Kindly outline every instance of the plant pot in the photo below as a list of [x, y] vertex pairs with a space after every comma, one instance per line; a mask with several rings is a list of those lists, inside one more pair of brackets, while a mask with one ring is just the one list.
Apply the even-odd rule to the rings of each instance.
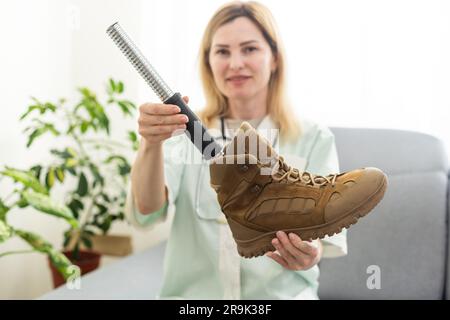
[[[98, 252], [90, 251], [80, 250], [79, 255], [79, 259], [75, 260], [72, 257], [73, 251], [64, 251], [62, 252], [72, 263], [80, 268], [81, 275], [86, 274], [98, 268], [100, 262], [101, 254], [97, 253]], [[56, 288], [66, 283], [63, 277], [58, 271], [52, 264], [50, 260], [48, 260], [50, 268], [51, 269], [54, 288]]]

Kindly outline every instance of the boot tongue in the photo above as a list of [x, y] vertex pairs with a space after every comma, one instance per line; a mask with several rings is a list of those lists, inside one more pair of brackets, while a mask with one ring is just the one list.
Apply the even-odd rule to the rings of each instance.
[[228, 155], [251, 154], [263, 164], [267, 164], [271, 162], [275, 164], [278, 155], [267, 140], [252, 127], [248, 122], [244, 121], [239, 128], [231, 142], [225, 146], [224, 150], [224, 154]]

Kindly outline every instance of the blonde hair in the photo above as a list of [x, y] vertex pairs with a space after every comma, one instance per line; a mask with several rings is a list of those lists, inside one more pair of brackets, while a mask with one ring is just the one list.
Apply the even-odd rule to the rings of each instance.
[[206, 101], [206, 105], [199, 113], [199, 117], [207, 127], [210, 127], [214, 119], [221, 116], [226, 117], [229, 113], [227, 98], [219, 90], [214, 80], [211, 68], [209, 62], [209, 55], [213, 36], [219, 27], [230, 22], [239, 17], [247, 17], [259, 28], [270, 47], [273, 55], [277, 63], [277, 68], [270, 76], [267, 101], [267, 107], [268, 113], [280, 129], [280, 134], [284, 139], [294, 140], [299, 138], [300, 134], [300, 126], [297, 120], [293, 115], [292, 107], [287, 98], [286, 87], [286, 60], [283, 45], [273, 17], [268, 8], [258, 2], [252, 1], [244, 2], [238, 1], [234, 1], [224, 5], [218, 9], [210, 20], [205, 30], [201, 43], [199, 54], [199, 63], [200, 75]]

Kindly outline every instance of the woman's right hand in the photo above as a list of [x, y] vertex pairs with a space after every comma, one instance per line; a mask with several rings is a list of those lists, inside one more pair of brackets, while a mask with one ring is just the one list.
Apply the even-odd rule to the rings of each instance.
[[[139, 107], [138, 132], [146, 141], [147, 145], [160, 145], [165, 140], [174, 135], [182, 134], [186, 128], [186, 124], [189, 118], [185, 115], [180, 113], [180, 108], [175, 105], [159, 103], [145, 103]], [[189, 100], [186, 96], [182, 98], [187, 104]]]

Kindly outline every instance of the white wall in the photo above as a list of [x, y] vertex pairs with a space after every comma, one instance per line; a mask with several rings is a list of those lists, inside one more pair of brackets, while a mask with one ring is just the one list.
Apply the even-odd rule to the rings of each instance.
[[[0, 16], [0, 25], [2, 32], [2, 48], [0, 52], [0, 68], [2, 75], [0, 79], [0, 87], [2, 92], [0, 137], [1, 165], [11, 165], [23, 168], [45, 157], [46, 153], [41, 148], [34, 148], [31, 152], [25, 149], [26, 139], [22, 132], [23, 128], [17, 120], [30, 101], [29, 96], [48, 98], [54, 98], [55, 94], [63, 96], [69, 93], [71, 51], [70, 30], [61, 27], [64, 22], [64, 15], [54, 14], [59, 11], [63, 13], [68, 1], [14, 1], [1, 3]], [[29, 298], [38, 295], [50, 280], [46, 272], [45, 260], [37, 254], [4, 257], [0, 261], [0, 298]], [[50, 239], [57, 239], [56, 229], [61, 228], [57, 221], [44, 216], [36, 216], [27, 210], [9, 214], [9, 221], [16, 226], [36, 231], [41, 230], [50, 235]], [[20, 240], [14, 239], [1, 246], [1, 252], [27, 248]], [[0, 188], [2, 196], [12, 188], [2, 180]]]

